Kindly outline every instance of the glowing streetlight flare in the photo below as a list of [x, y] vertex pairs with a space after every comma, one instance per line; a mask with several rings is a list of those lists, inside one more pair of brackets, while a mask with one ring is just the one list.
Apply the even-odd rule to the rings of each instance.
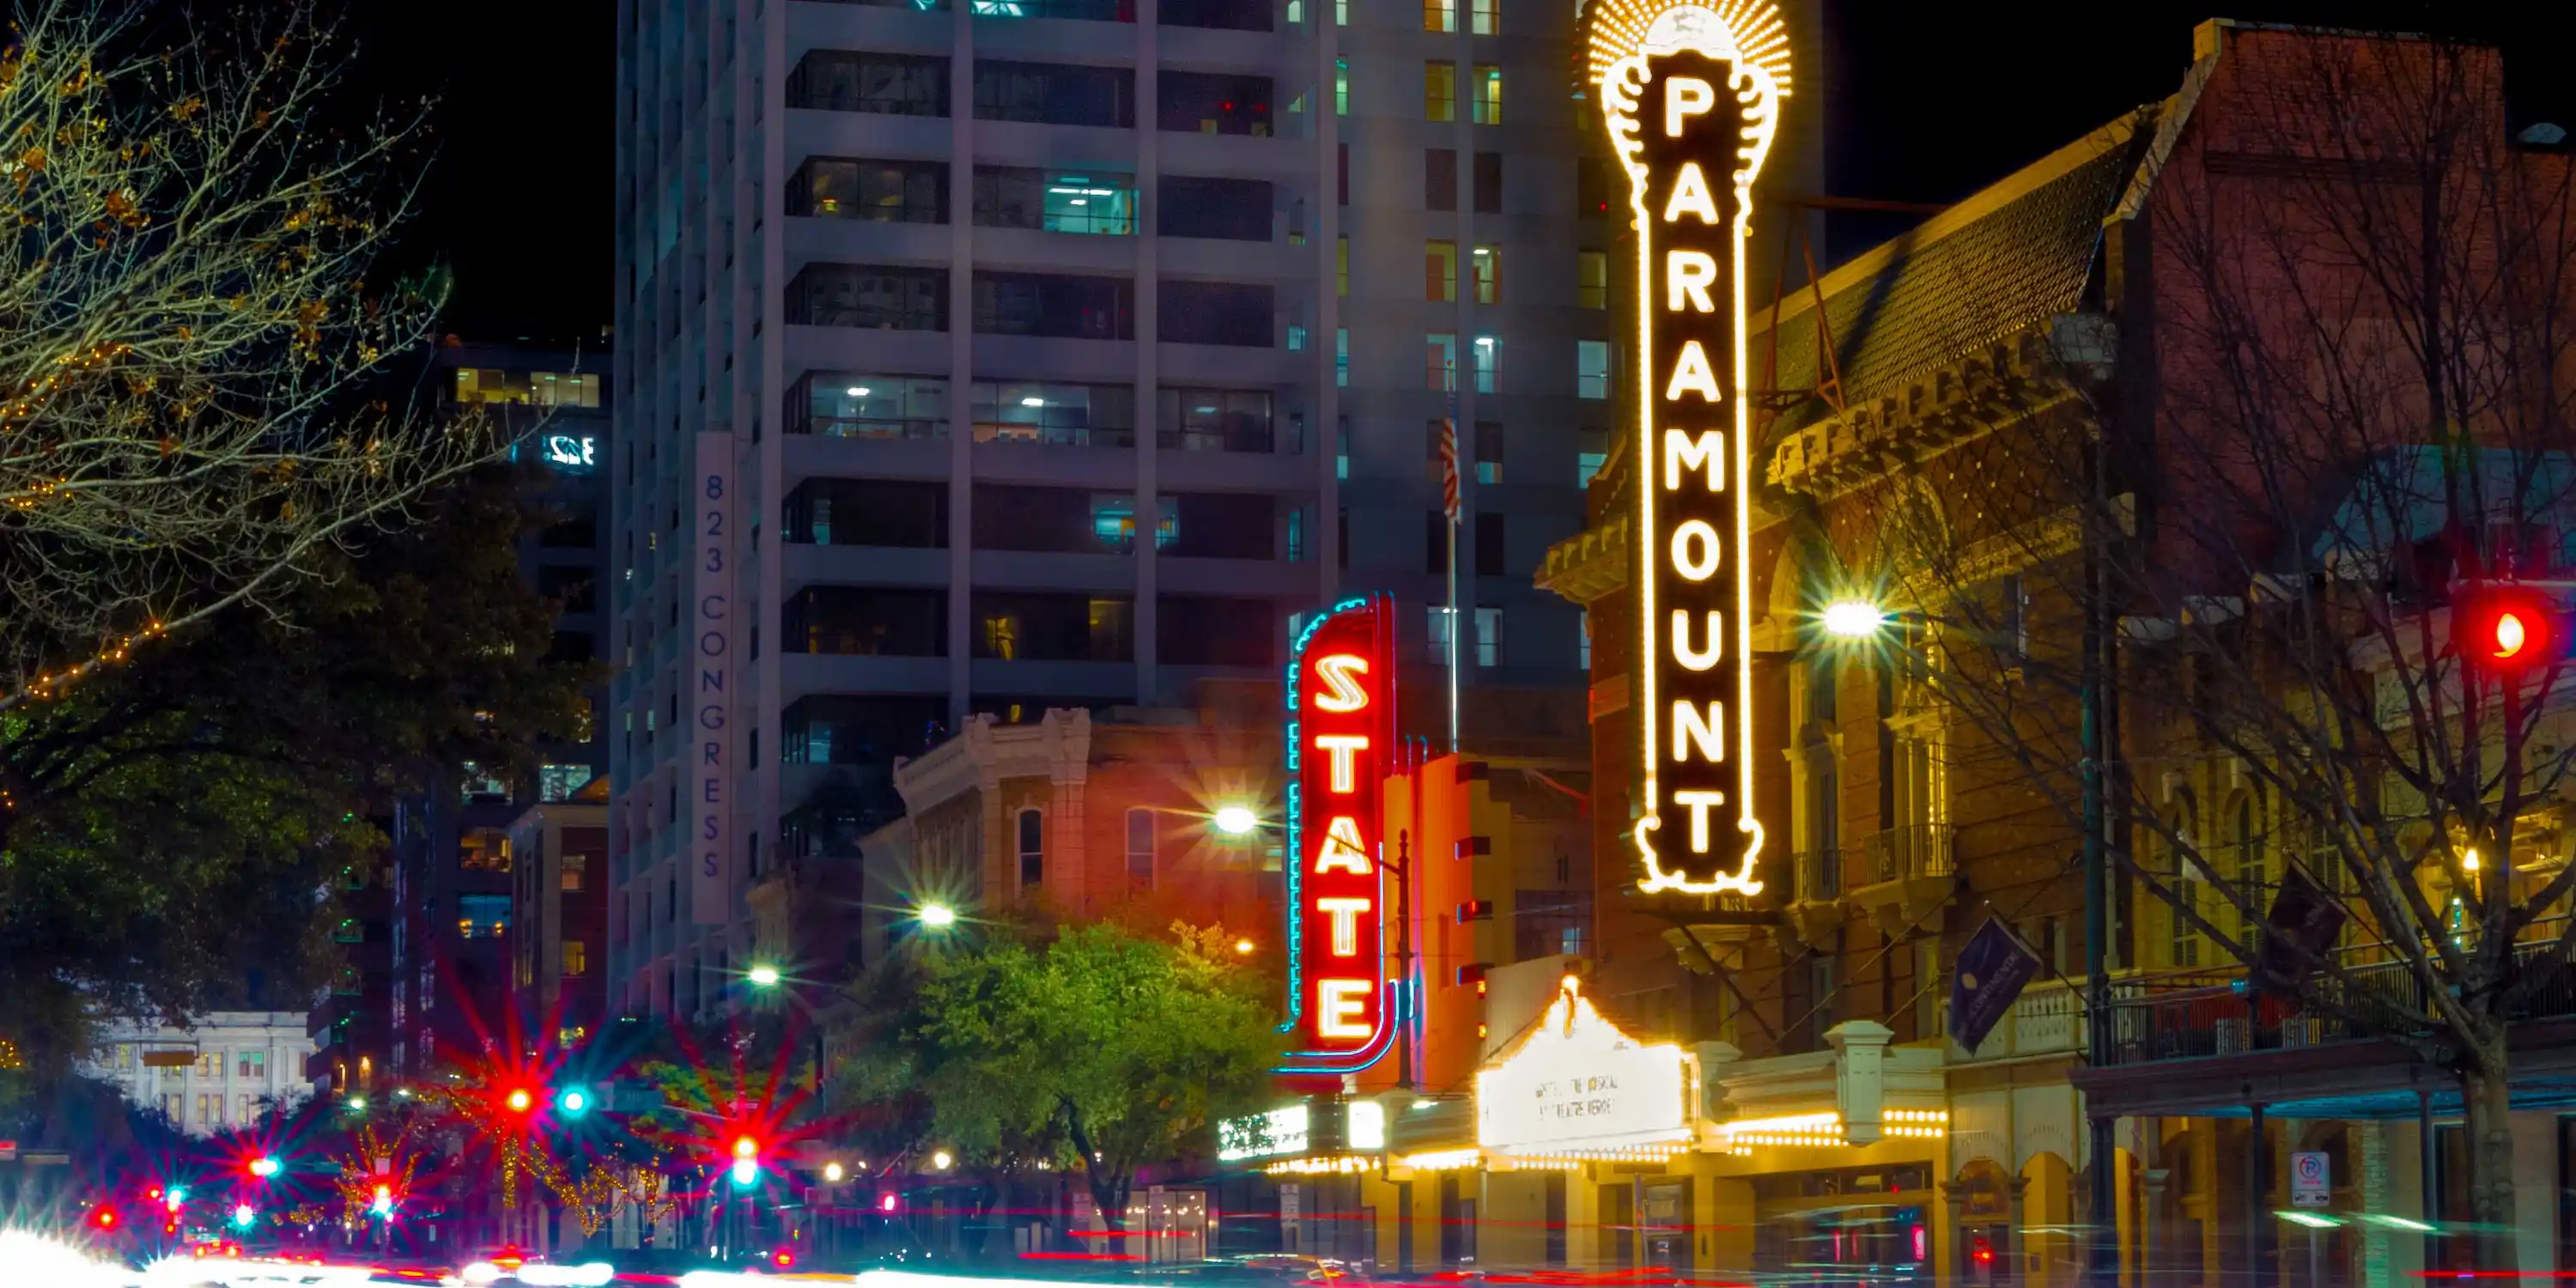
[[1227, 806], [1216, 810], [1212, 817], [1212, 823], [1216, 830], [1231, 837], [1249, 835], [1257, 829], [1259, 821], [1257, 816], [1251, 809], [1241, 806]]
[[954, 1164], [954, 1158], [950, 1151], [944, 1149], [934, 1152], [931, 1162], [934, 1170], [943, 1171], [947, 1170]]
[[508, 1093], [505, 1102], [508, 1108], [514, 1112], [527, 1112], [533, 1104], [533, 1098], [529, 1092], [523, 1089], [514, 1089]]
[[842, 1164], [836, 1161], [827, 1163], [822, 1174], [828, 1183], [838, 1183], [843, 1180], [846, 1174]]
[[1249, 938], [1243, 938], [1236, 941], [1233, 947], [1235, 952], [1239, 955], [1250, 955], [1257, 950], [1257, 944]]
[[1839, 638], [1852, 639], [1867, 638], [1876, 635], [1887, 620], [1883, 611], [1877, 604], [1859, 601], [1838, 601], [1826, 607], [1821, 618], [1826, 633]]
[[783, 978], [778, 968], [768, 965], [760, 965], [752, 967], [747, 973], [747, 980], [755, 986], [764, 988], [777, 986]]
[[922, 925], [932, 928], [944, 928], [954, 925], [957, 920], [957, 914], [953, 907], [944, 903], [933, 902], [921, 906], [917, 914], [918, 919]]

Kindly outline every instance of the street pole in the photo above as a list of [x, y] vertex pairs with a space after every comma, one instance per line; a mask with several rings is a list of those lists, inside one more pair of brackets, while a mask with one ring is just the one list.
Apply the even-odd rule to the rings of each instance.
[[1393, 869], [1397, 878], [1398, 907], [1397, 911], [1399, 980], [1398, 995], [1402, 1003], [1396, 1018], [1399, 1061], [1399, 1090], [1413, 1090], [1414, 1082], [1411, 1023], [1414, 993], [1410, 923], [1410, 876], [1409, 829], [1399, 830], [1399, 853]]
[[1449, 631], [1448, 648], [1448, 750], [1453, 754], [1458, 753], [1460, 742], [1460, 721], [1461, 659], [1463, 630], [1459, 612], [1457, 580], [1459, 515], [1454, 512], [1449, 516], [1447, 548], [1447, 610]]
[[[2104, 619], [2108, 609], [2100, 527], [2104, 511], [2104, 451], [2099, 443], [2092, 445], [2088, 469], [2092, 505], [2088, 506], [2083, 557], [2083, 619], [2079, 672], [2082, 844], [2085, 889], [2088, 1061], [2097, 1070], [2109, 1067], [2112, 1044], [2108, 954], [2110, 890], [2106, 839], [2105, 654], [2110, 638]], [[2091, 1255], [2089, 1265], [2092, 1288], [2118, 1288], [2119, 1264], [2115, 1125], [2113, 1119], [2086, 1106], [2090, 1169]]]

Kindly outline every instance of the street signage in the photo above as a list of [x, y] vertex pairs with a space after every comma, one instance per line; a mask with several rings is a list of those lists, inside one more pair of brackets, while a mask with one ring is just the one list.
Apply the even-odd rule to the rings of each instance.
[[2323, 1152], [2300, 1151], [2290, 1154], [2292, 1206], [2304, 1208], [2322, 1208], [2330, 1205], [2331, 1183], [2329, 1156]]
[[1284, 1072], [1341, 1074], [1362, 1071], [1384, 1056], [1394, 1037], [1398, 987], [1388, 961], [1383, 781], [1396, 762], [1396, 624], [1391, 597], [1380, 595], [1340, 603], [1302, 630], [1293, 652], [1287, 692], [1287, 798], [1289, 1022], [1294, 1048], [1282, 1066]]
[[1590, 61], [1612, 146], [1628, 176], [1639, 263], [1637, 397], [1632, 451], [1642, 667], [1637, 668], [1642, 812], [1633, 831], [1644, 892], [1758, 894], [1763, 831], [1756, 817], [1749, 541], [1752, 472], [1747, 377], [1745, 261], [1753, 184], [1770, 149], [1789, 82], [1787, 35], [1772, 0], [1595, 0], [1589, 35]]

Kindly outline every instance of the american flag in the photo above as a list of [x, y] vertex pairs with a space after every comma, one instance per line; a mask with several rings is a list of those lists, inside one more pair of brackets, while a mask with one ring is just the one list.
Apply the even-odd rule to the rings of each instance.
[[1439, 444], [1439, 453], [1442, 469], [1442, 487], [1444, 512], [1449, 523], [1456, 526], [1460, 521], [1460, 484], [1455, 411], [1442, 420]]

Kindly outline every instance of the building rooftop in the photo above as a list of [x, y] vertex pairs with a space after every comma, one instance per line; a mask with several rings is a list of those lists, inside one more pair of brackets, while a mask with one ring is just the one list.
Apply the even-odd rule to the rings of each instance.
[[[2120, 203], [2159, 108], [2144, 107], [2122, 116], [1827, 274], [1820, 285], [1846, 405], [1890, 392], [1985, 345], [2078, 307], [2089, 282], [2104, 223]], [[1830, 376], [1820, 369], [1814, 291], [1798, 290], [1779, 305], [1776, 390], [1813, 392]], [[1811, 397], [1785, 410], [1773, 433], [1793, 432], [1827, 413], [1821, 399]], [[1765, 316], [1750, 318], [1753, 379], [1759, 383], [1771, 352]]]

